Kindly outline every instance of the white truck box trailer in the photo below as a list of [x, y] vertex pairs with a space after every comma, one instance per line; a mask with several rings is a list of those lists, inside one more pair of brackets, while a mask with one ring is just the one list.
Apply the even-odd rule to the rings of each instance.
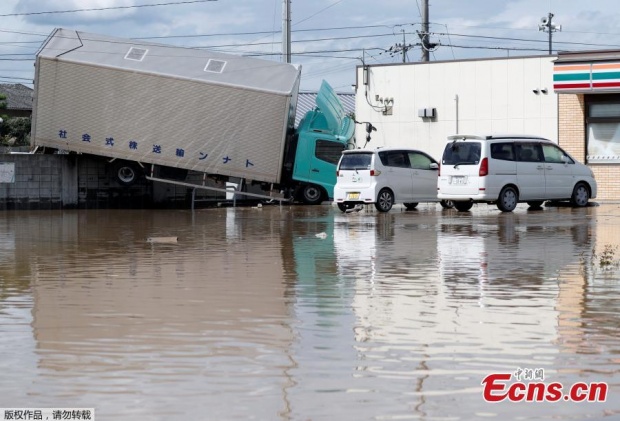
[[185, 48], [104, 36], [65, 29], [55, 29], [37, 52], [31, 141], [33, 145], [124, 160], [184, 169], [268, 183], [281, 182], [287, 135], [293, 128], [301, 69], [294, 65], [191, 48]]

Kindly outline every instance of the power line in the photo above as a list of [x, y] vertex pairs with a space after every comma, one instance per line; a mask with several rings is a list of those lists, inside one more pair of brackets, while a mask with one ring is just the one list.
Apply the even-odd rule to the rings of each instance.
[[315, 13], [301, 20], [294, 23], [294, 25], [297, 25], [310, 19], [314, 17], [328, 9], [335, 6], [345, 0], [340, 0], [327, 6]]
[[149, 7], [167, 6], [174, 5], [179, 5], [196, 3], [213, 2], [218, 0], [190, 0], [192, 1], [170, 2], [166, 3], [148, 4], [128, 6], [105, 7], [101, 8], [77, 9], [72, 10], [52, 11], [32, 12], [20, 13], [4, 14], [0, 15], [0, 17], [29, 16], [34, 15], [53, 14], [76, 13], [80, 12], [103, 11], [108, 10], [131, 9]]
[[[256, 31], [254, 32], [247, 32], [225, 33], [207, 34], [185, 35], [159, 36], [131, 38], [138, 40], [158, 39], [181, 38], [211, 37], [218, 36], [231, 36], [254, 35], [269, 35], [282, 33], [279, 31]], [[396, 24], [394, 25], [375, 25], [353, 26], [342, 27], [324, 28], [300, 29], [293, 30], [291, 31], [297, 33], [300, 32], [310, 32], [329, 31], [340, 30], [359, 29], [386, 28], [408, 25], [406, 24]]]

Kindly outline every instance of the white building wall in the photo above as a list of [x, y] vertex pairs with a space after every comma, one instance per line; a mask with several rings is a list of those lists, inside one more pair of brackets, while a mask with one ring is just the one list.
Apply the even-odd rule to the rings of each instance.
[[[356, 121], [370, 122], [377, 128], [366, 148], [387, 147], [412, 147], [426, 151], [436, 158], [440, 159], [447, 136], [456, 133], [479, 134], [518, 134], [539, 135], [557, 142], [558, 122], [557, 96], [553, 90], [553, 56], [442, 62], [414, 63], [372, 66], [368, 67], [368, 85], [363, 84], [363, 67], [358, 67], [358, 84], [356, 94]], [[418, 110], [423, 108], [436, 108], [436, 117], [431, 119], [418, 117]], [[364, 147], [366, 134], [363, 125], [358, 125], [356, 135], [359, 147]], [[392, 115], [384, 115], [385, 99], [392, 100]]]

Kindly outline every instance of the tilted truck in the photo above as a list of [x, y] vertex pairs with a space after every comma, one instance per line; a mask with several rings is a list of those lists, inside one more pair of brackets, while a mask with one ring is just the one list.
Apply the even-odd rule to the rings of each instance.
[[[36, 54], [31, 144], [42, 149], [96, 155], [112, 164], [119, 183], [129, 185], [143, 172], [149, 179], [158, 180], [157, 174], [173, 174], [175, 179], [189, 171], [199, 172], [216, 181], [239, 181], [246, 186], [260, 186], [266, 197], [285, 197], [313, 204], [332, 198], [336, 175], [336, 165], [343, 149], [354, 147], [354, 121], [347, 115], [332, 88], [324, 81], [317, 98], [317, 107], [305, 115], [295, 130], [294, 125], [301, 70], [300, 66], [192, 48], [186, 48], [111, 37], [65, 29], [55, 29]], [[163, 168], [171, 171], [154, 171]]]

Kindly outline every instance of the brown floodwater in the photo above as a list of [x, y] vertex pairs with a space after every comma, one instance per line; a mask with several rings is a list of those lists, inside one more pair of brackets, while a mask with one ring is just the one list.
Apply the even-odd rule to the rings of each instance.
[[[331, 420], [610, 419], [620, 418], [620, 228], [620, 205], [608, 204], [580, 209], [549, 207], [534, 212], [520, 205], [514, 213], [502, 214], [492, 206], [478, 205], [471, 212], [461, 213], [422, 203], [417, 210], [406, 212], [398, 206], [385, 215], [369, 209], [343, 215], [334, 206], [275, 206], [194, 210], [105, 210], [0, 212], [0, 408], [95, 408], [97, 420]], [[485, 402], [482, 379], [493, 373], [536, 372], [540, 383], [560, 382], [565, 390], [579, 382], [608, 384], [606, 402]]]

